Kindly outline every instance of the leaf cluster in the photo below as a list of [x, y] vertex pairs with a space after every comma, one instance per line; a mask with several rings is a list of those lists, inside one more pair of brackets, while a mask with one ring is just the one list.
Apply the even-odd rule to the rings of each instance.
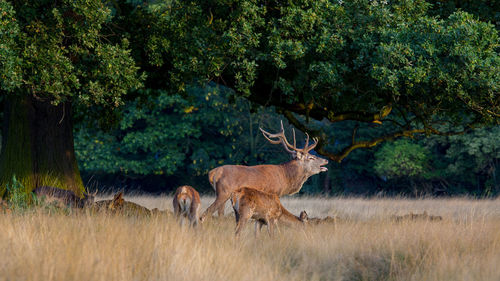
[[2, 61], [0, 68], [0, 75], [8, 80], [2, 83], [2, 89], [10, 94], [30, 94], [38, 99], [56, 104], [67, 101], [73, 101], [88, 105], [98, 105], [106, 107], [116, 107], [122, 104], [122, 97], [131, 89], [141, 87], [141, 78], [128, 49], [128, 42], [124, 39], [118, 44], [110, 42], [103, 27], [111, 20], [110, 11], [102, 1], [18, 1], [10, 2], [2, 0], [0, 34], [2, 43], [0, 54]]
[[[147, 84], [154, 88], [168, 88], [183, 92], [187, 84], [213, 81], [231, 88], [239, 95], [266, 106], [276, 106], [296, 127], [322, 139], [318, 152], [333, 160], [340, 161], [356, 148], [373, 146], [383, 141], [416, 134], [454, 134], [454, 130], [442, 132], [435, 128], [447, 124], [464, 127], [488, 124], [498, 124], [500, 113], [499, 85], [500, 79], [499, 37], [494, 25], [463, 11], [440, 10], [428, 2], [400, 0], [394, 1], [363, 0], [343, 1], [251, 1], [245, 0], [223, 1], [169, 1], [142, 4], [132, 10], [130, 16], [123, 15], [122, 21], [132, 23], [127, 31], [137, 56], [153, 74]], [[321, 130], [314, 132], [307, 124], [310, 118], [332, 122], [357, 121], [367, 124], [375, 122], [391, 128], [385, 136], [349, 144], [339, 154], [322, 148], [336, 140], [323, 138], [326, 133]], [[301, 124], [290, 118], [292, 112], [306, 117]]]
[[[282, 159], [274, 153], [267, 153], [266, 142], [261, 135], [254, 132], [259, 125], [280, 122], [274, 118], [269, 118], [268, 110], [261, 109], [251, 114], [249, 102], [240, 98], [231, 103], [227, 100], [232, 93], [226, 88], [213, 85], [205, 88], [188, 86], [189, 97], [150, 89], [144, 90], [151, 98], [150, 103], [142, 104], [139, 100], [126, 102], [118, 127], [108, 132], [97, 131], [94, 126], [80, 126], [75, 135], [75, 150], [82, 169], [86, 172], [116, 174], [120, 173], [129, 177], [141, 177], [151, 175], [177, 176], [181, 177], [203, 175], [213, 168], [225, 164], [254, 164], [262, 162], [278, 162]], [[280, 149], [275, 147], [270, 150]]]

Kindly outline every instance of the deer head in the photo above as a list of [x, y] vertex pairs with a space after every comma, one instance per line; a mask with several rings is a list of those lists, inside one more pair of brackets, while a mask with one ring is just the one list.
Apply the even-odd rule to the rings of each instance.
[[97, 190], [93, 193], [88, 193], [88, 189], [87, 192], [83, 194], [84, 198], [80, 201], [83, 203], [83, 206], [89, 206], [94, 204], [96, 195], [97, 195], [98, 190]]
[[114, 210], [122, 206], [125, 200], [123, 198], [123, 192], [118, 192], [120, 193], [115, 194], [113, 199], [109, 205], [108, 204], [108, 209], [110, 210]]
[[306, 139], [304, 148], [300, 149], [296, 147], [296, 142], [295, 131], [296, 130], [292, 129], [293, 135], [293, 146], [288, 142], [286, 138], [282, 120], [281, 122], [281, 131], [278, 133], [272, 134], [266, 131], [261, 128], [259, 128], [263, 134], [266, 139], [273, 144], [282, 144], [286, 151], [292, 155], [295, 160], [299, 162], [300, 165], [305, 171], [309, 176], [323, 172], [329, 170], [324, 166], [328, 164], [327, 160], [308, 153], [315, 148], [318, 143], [318, 139], [313, 137], [313, 144], [309, 145], [309, 136], [306, 132]]

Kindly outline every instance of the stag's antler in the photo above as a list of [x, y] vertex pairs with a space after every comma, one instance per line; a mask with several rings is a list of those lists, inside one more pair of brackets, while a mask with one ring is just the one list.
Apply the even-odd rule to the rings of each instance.
[[306, 142], [305, 146], [302, 150], [303, 153], [307, 153], [313, 149], [315, 148], [318, 143], [318, 138], [314, 137], [313, 140], [314, 143], [310, 146], [308, 146], [309, 142], [309, 136], [307, 132], [306, 134]]
[[[294, 134], [294, 146], [291, 145], [287, 140], [284, 131], [283, 123], [281, 120], [281, 131], [278, 133], [272, 134], [266, 131], [261, 128], [259, 128], [263, 134], [266, 139], [273, 144], [277, 144], [282, 143], [285, 149], [290, 153], [295, 154], [297, 149], [295, 146], [295, 131]], [[277, 140], [273, 140], [274, 138], [278, 138]]]
[[309, 136], [306, 132], [306, 142], [304, 148], [300, 149], [296, 147], [296, 140], [295, 131], [296, 130], [292, 129], [293, 135], [293, 146], [287, 140], [285, 134], [282, 119], [281, 121], [281, 131], [278, 133], [272, 134], [266, 131], [261, 128], [259, 128], [263, 134], [266, 139], [273, 144], [277, 144], [282, 143], [285, 149], [290, 153], [295, 154], [299, 152], [306, 154], [316, 146], [318, 142], [318, 138], [313, 138], [314, 143], [309, 147]]

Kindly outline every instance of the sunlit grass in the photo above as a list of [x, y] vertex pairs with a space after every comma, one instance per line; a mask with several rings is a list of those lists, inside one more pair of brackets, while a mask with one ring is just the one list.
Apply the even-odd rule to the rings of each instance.
[[[248, 227], [238, 241], [234, 239], [234, 219], [229, 212], [226, 218], [209, 220], [198, 229], [182, 228], [171, 216], [131, 217], [108, 214], [91, 214], [87, 212], [74, 212], [70, 214], [47, 213], [40, 210], [21, 213], [0, 214], [0, 280], [500, 280], [500, 200], [438, 199], [411, 200], [401, 199], [336, 199], [291, 197], [283, 200], [283, 204], [295, 214], [305, 209], [311, 216], [322, 217], [328, 215], [343, 218], [336, 224], [318, 225], [296, 230], [282, 227], [281, 232], [272, 240], [264, 231], [255, 239], [252, 227]], [[417, 221], [393, 222], [389, 216], [423, 212], [444, 217], [441, 222]], [[127, 198], [150, 208], [171, 209], [171, 202], [169, 197], [131, 197]], [[203, 210], [214, 198], [203, 198]]]

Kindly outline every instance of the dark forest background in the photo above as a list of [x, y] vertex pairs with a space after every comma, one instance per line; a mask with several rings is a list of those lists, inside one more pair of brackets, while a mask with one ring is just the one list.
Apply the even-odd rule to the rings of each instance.
[[[28, 191], [46, 182], [82, 192], [79, 169], [85, 186], [91, 190], [159, 193], [171, 193], [178, 185], [189, 184], [204, 193], [213, 194], [206, 175], [211, 168], [226, 164], [256, 165], [281, 163], [290, 159], [281, 146], [269, 144], [258, 130], [278, 131], [282, 119], [289, 138], [294, 127], [299, 145], [304, 145], [305, 132], [320, 139], [317, 154], [329, 159], [328, 171], [310, 178], [300, 193], [308, 195], [383, 195], [436, 196], [465, 195], [488, 197], [500, 194], [500, 55], [500, 1], [380, 1], [376, 0], [300, 1], [137, 1], [0, 1], [0, 103], [3, 108], [3, 141], [10, 138], [9, 147], [2, 149], [0, 178], [4, 187], [16, 173]], [[73, 137], [78, 167], [57, 167], [51, 162], [39, 172], [41, 162], [31, 156], [15, 156], [31, 146], [41, 156], [45, 148], [26, 132], [16, 134], [15, 125], [22, 129], [43, 119], [44, 107], [58, 110], [49, 120], [61, 117], [59, 123], [47, 124], [47, 128], [56, 127], [63, 119], [74, 132], [65, 136], [69, 148]], [[11, 117], [27, 108], [31, 119], [21, 120]], [[63, 153], [51, 147], [47, 160]], [[33, 144], [19, 144], [24, 139], [30, 139]], [[41, 109], [31, 113], [29, 105]]]
[[[190, 184], [208, 194], [213, 192], [207, 178], [208, 171], [217, 166], [225, 164], [253, 165], [267, 163], [281, 163], [289, 160], [289, 155], [281, 146], [268, 143], [257, 128], [261, 127], [271, 131], [278, 131], [280, 120], [284, 120], [290, 139], [292, 126], [286, 123], [286, 119], [271, 107], [252, 106], [251, 102], [241, 98], [229, 101], [230, 91], [215, 86], [204, 89], [196, 88], [188, 89], [190, 100], [177, 95], [161, 95], [149, 105], [132, 102], [126, 104], [119, 126], [109, 131], [97, 130], [83, 122], [75, 131], [76, 152], [84, 181], [100, 189], [108, 189], [156, 193], [170, 193], [177, 185]], [[311, 177], [302, 190], [300, 194], [315, 195], [456, 195], [491, 196], [500, 193], [500, 126], [492, 126], [478, 129], [462, 135], [452, 136], [435, 136], [396, 140], [368, 149], [357, 149], [340, 163], [330, 161], [327, 172]], [[348, 125], [332, 125], [327, 122], [311, 121], [316, 126], [336, 134], [337, 138], [331, 149], [350, 141], [351, 133]], [[378, 126], [374, 124], [358, 133], [366, 137], [377, 134]], [[303, 145], [304, 135], [296, 130], [299, 144]]]

